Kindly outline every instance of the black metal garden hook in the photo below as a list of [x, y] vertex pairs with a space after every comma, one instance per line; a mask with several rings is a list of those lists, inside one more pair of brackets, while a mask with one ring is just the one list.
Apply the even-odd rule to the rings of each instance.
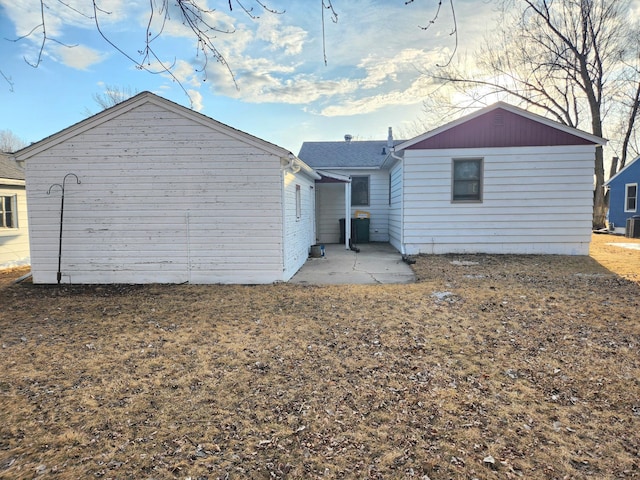
[[63, 227], [64, 209], [64, 203], [65, 189], [67, 177], [73, 176], [76, 180], [77, 184], [81, 184], [81, 182], [76, 174], [72, 173], [69, 173], [65, 175], [61, 184], [56, 183], [51, 185], [48, 190], [47, 195], [50, 195], [51, 191], [54, 187], [59, 187], [61, 190], [61, 200], [60, 219], [59, 242], [58, 261], [57, 282], [59, 286], [61, 279], [61, 262], [62, 240]]

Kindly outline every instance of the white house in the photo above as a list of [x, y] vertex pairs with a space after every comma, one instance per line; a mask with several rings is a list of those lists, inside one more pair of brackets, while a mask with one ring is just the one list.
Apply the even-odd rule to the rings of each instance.
[[306, 262], [310, 246], [315, 243], [315, 200], [314, 181], [321, 177], [287, 150], [243, 132], [148, 92], [142, 93], [16, 153], [15, 158], [26, 163], [26, 172], [33, 283], [55, 283], [59, 276], [62, 283], [268, 283], [288, 280]]
[[475, 253], [588, 255], [592, 226], [595, 147], [607, 143], [604, 139], [558, 123], [505, 103], [500, 102], [398, 145], [388, 160], [391, 182], [390, 207], [390, 242], [405, 254], [433, 253]]
[[0, 268], [7, 268], [25, 265], [29, 265], [29, 246], [27, 204], [25, 186], [25, 174], [23, 169], [7, 155], [0, 152]]
[[[299, 157], [316, 169], [342, 173], [352, 180], [351, 197], [356, 198], [358, 186], [355, 181], [359, 176], [368, 193], [358, 205], [351, 202], [351, 215], [358, 209], [371, 211], [370, 240], [388, 241], [403, 254], [483, 253], [587, 255], [591, 236], [595, 148], [606, 140], [507, 104], [499, 102], [407, 141], [394, 141], [390, 131], [388, 141], [346, 142], [304, 142]], [[348, 202], [349, 195], [340, 195], [339, 187], [318, 185], [318, 233], [320, 242], [337, 242], [337, 216], [344, 212], [339, 203]]]
[[[345, 240], [341, 234], [341, 219], [352, 218], [358, 214], [362, 216], [367, 214], [369, 219], [369, 233], [367, 241], [376, 242], [389, 242], [389, 172], [385, 163], [394, 146], [401, 142], [392, 138], [391, 128], [387, 140], [377, 141], [354, 141], [347, 134], [344, 141], [314, 142], [304, 142], [298, 155], [303, 161], [315, 169], [323, 177], [316, 185], [317, 205], [317, 227], [318, 243], [341, 243]], [[351, 182], [350, 190], [345, 190], [343, 182]]]

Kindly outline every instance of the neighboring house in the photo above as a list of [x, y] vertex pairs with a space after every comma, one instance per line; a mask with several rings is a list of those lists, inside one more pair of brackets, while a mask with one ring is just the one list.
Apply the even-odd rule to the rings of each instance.
[[22, 168], [6, 154], [0, 153], [0, 268], [7, 268], [29, 264], [29, 246], [27, 204], [25, 188], [25, 174]]
[[[359, 174], [369, 175], [370, 203], [357, 208], [371, 209], [372, 240], [388, 241], [403, 254], [483, 253], [587, 255], [591, 236], [595, 147], [607, 143], [604, 139], [550, 120], [505, 103], [499, 102], [424, 134], [389, 148], [394, 141], [379, 142], [365, 165], [351, 159], [340, 171], [352, 176]], [[325, 142], [325, 153], [318, 144], [303, 145], [299, 157], [316, 169], [325, 166], [319, 159], [324, 156], [327, 167], [333, 169], [343, 161], [343, 151], [362, 142], [344, 145], [341, 152], [336, 151], [332, 142]], [[322, 218], [322, 204], [318, 201], [318, 219]], [[317, 232], [324, 233], [324, 227], [320, 224]], [[322, 191], [317, 188], [319, 200]]]
[[636, 216], [640, 216], [638, 187], [640, 183], [640, 160], [636, 158], [613, 176], [603, 185], [609, 189], [609, 211], [608, 218], [609, 226], [615, 233], [626, 234], [626, 228], [627, 220]]
[[148, 92], [144, 92], [18, 152], [14, 158], [26, 162], [26, 170], [33, 283], [55, 283], [57, 279], [62, 184], [64, 177], [64, 216], [62, 224], [61, 275], [62, 283], [267, 283], [289, 280], [306, 261], [310, 247], [315, 243], [315, 205], [314, 182], [319, 176], [287, 150], [243, 132]]
[[[298, 156], [306, 163], [315, 169], [324, 178], [316, 185], [316, 211], [318, 243], [337, 243], [341, 241], [340, 220], [349, 217], [353, 218], [357, 212], [365, 212], [369, 214], [369, 240], [376, 242], [389, 242], [389, 172], [384, 163], [395, 145], [401, 142], [393, 139], [390, 128], [387, 140], [377, 141], [353, 141], [350, 135], [345, 135], [345, 140], [336, 142], [304, 142]], [[344, 182], [351, 182], [351, 192], [343, 188]], [[350, 194], [350, 201], [346, 200]]]

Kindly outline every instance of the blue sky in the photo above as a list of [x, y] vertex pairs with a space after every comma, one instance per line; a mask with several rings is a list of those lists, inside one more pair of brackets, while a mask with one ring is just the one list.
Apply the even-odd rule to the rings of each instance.
[[[385, 139], [389, 125], [397, 132], [416, 134], [415, 123], [422, 115], [424, 98], [432, 87], [429, 79], [421, 73], [438, 63], [446, 62], [455, 44], [450, 33], [454, 26], [448, 2], [444, 2], [438, 21], [426, 31], [419, 29], [436, 15], [437, 0], [417, 0], [405, 6], [405, 0], [332, 0], [340, 20], [335, 24], [325, 15], [327, 66], [323, 60], [320, 0], [262, 0], [275, 10], [285, 10], [284, 14], [261, 13], [253, 20], [236, 5], [230, 13], [227, 0], [207, 0], [209, 7], [220, 8], [211, 15], [211, 20], [235, 33], [218, 35], [215, 42], [236, 76], [237, 86], [222, 65], [210, 62], [204, 75], [193, 39], [178, 21], [166, 24], [163, 36], [153, 44], [164, 61], [175, 64], [173, 72], [189, 95], [166, 74], [152, 74], [139, 70], [97, 34], [88, 0], [66, 0], [72, 9], [57, 1], [47, 2], [47, 27], [50, 37], [74, 48], [50, 41], [45, 46], [41, 64], [35, 69], [24, 60], [36, 61], [41, 39], [39, 32], [17, 42], [9, 41], [27, 33], [40, 23], [40, 0], [0, 0], [0, 71], [12, 81], [12, 87], [0, 77], [0, 130], [9, 130], [27, 142], [35, 142], [86, 118], [87, 109], [96, 114], [100, 109], [91, 96], [102, 93], [107, 85], [151, 91], [187, 107], [192, 100], [193, 108], [210, 117], [297, 153], [303, 141], [339, 140], [348, 133], [361, 140]], [[99, 21], [108, 37], [135, 59], [144, 42], [149, 0], [102, 0]], [[472, 51], [484, 33], [490, 31], [496, 17], [493, 3], [481, 0], [455, 0], [460, 47], [459, 52]], [[242, 0], [257, 13], [261, 7], [253, 0]]]

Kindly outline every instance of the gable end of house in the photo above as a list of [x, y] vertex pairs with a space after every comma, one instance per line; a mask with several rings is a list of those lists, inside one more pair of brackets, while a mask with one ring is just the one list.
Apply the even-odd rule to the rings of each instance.
[[496, 108], [443, 131], [407, 147], [407, 150], [428, 149], [471, 148], [516, 147], [575, 145], [591, 145], [595, 142], [588, 139], [520, 115], [503, 108]]

